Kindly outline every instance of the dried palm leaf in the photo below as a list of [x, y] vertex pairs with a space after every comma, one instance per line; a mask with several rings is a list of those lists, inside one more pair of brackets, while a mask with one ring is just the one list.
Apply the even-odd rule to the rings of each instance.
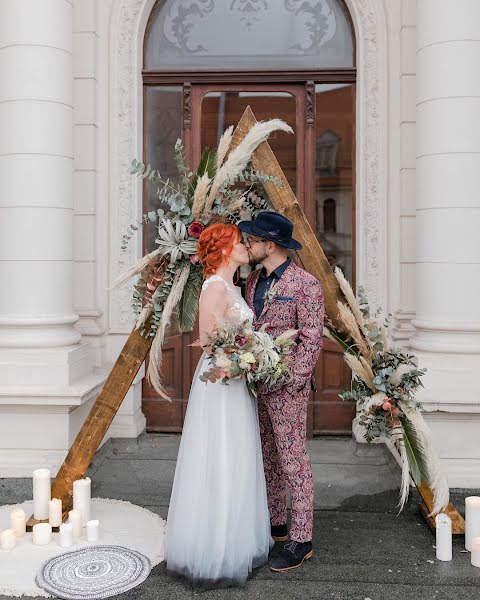
[[401, 427], [399, 427], [399, 432], [395, 434], [397, 441], [396, 446], [400, 454], [402, 466], [401, 476], [400, 497], [398, 506], [400, 513], [403, 508], [408, 498], [410, 487], [410, 470], [404, 435]]
[[434, 503], [431, 515], [440, 513], [447, 505], [449, 501], [449, 489], [447, 481], [442, 471], [440, 461], [433, 445], [431, 430], [419, 410], [412, 410], [403, 403], [398, 403], [405, 416], [402, 420], [405, 442], [408, 452], [408, 457], [414, 481], [418, 484], [423, 480], [430, 486], [434, 496]]
[[161, 381], [160, 371], [162, 362], [162, 348], [165, 336], [166, 329], [170, 323], [174, 311], [182, 296], [190, 271], [190, 264], [185, 264], [176, 274], [170, 292], [163, 308], [161, 319], [151, 347], [149, 358], [149, 364], [147, 372], [147, 377], [150, 382], [159, 395], [166, 399], [171, 400], [166, 393]]

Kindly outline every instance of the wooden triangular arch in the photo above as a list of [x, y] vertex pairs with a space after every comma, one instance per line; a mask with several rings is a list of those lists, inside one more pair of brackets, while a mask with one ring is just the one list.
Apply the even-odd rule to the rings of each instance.
[[[52, 485], [52, 496], [62, 500], [64, 521], [73, 505], [73, 481], [83, 478], [97, 450], [143, 362], [151, 346], [151, 339], [144, 339], [136, 329], [130, 335], [91, 410], [76, 438]], [[345, 302], [342, 291], [323, 251], [284, 174], [268, 142], [262, 142], [252, 155], [252, 164], [255, 169], [279, 179], [284, 183], [281, 187], [272, 183], [264, 182], [264, 187], [275, 210], [287, 216], [294, 223], [295, 237], [302, 243], [303, 249], [298, 253], [303, 266], [321, 282], [323, 287], [326, 312], [335, 327], [337, 325], [338, 301]], [[256, 121], [254, 114], [249, 106], [245, 110], [234, 132], [231, 149], [237, 146]], [[433, 494], [429, 487], [423, 483], [417, 487], [422, 498], [421, 509], [431, 528], [436, 528], [433, 518], [427, 518], [433, 507]], [[453, 534], [464, 534], [464, 521], [451, 502], [445, 512], [452, 518]], [[31, 529], [37, 521], [31, 517], [26, 526]]]

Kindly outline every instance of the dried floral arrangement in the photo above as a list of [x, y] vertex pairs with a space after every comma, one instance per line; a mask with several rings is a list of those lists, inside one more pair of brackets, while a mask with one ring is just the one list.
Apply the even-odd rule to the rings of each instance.
[[290, 381], [291, 352], [296, 343], [294, 339], [298, 330], [288, 330], [274, 339], [265, 330], [265, 325], [256, 332], [249, 320], [237, 325], [226, 323], [218, 324], [209, 339], [212, 353], [209, 359], [209, 369], [200, 375], [200, 380], [207, 382], [215, 382], [219, 380], [227, 386], [230, 380], [243, 378], [251, 394], [257, 396], [256, 384], [272, 385]]
[[255, 123], [235, 149], [231, 147], [234, 127], [229, 127], [222, 136], [216, 150], [204, 150], [196, 171], [190, 171], [186, 165], [181, 140], [177, 141], [174, 151], [179, 177], [177, 183], [165, 178], [155, 169], [137, 160], [132, 160], [131, 173], [145, 180], [156, 188], [156, 194], [162, 208], [148, 213], [129, 227], [122, 239], [122, 249], [126, 248], [133, 235], [144, 225], [156, 226], [158, 233], [155, 249], [143, 257], [115, 282], [115, 287], [123, 285], [133, 277], [138, 276], [133, 292], [132, 306], [135, 317], [135, 326], [143, 336], [153, 338], [147, 376], [155, 390], [163, 397], [168, 399], [161, 380], [162, 349], [166, 330], [173, 318], [177, 318], [179, 331], [192, 331], [198, 310], [198, 299], [203, 277], [196, 250], [200, 234], [207, 225], [219, 221], [236, 223], [248, 213], [253, 219], [258, 211], [270, 208], [267, 200], [257, 193], [257, 188], [267, 181], [282, 186], [281, 180], [255, 170], [250, 165], [251, 154], [274, 131], [279, 130], [292, 133], [291, 127], [278, 118], [267, 121]]
[[345, 298], [346, 303], [338, 302], [338, 319], [336, 329], [328, 319], [323, 333], [343, 347], [345, 360], [353, 372], [351, 389], [340, 394], [341, 398], [355, 402], [359, 415], [359, 423], [364, 426], [366, 441], [387, 440], [396, 448], [402, 464], [402, 476], [399, 505], [401, 511], [408, 497], [411, 475], [417, 486], [421, 481], [428, 483], [434, 494], [433, 514], [440, 512], [449, 503], [449, 489], [432, 442], [431, 432], [421, 413], [421, 404], [416, 400], [415, 393], [423, 385], [421, 379], [427, 370], [418, 368], [417, 358], [400, 349], [389, 346], [387, 330], [389, 322], [388, 318], [381, 322], [381, 309], [372, 314], [364, 289], [360, 287], [357, 299], [340, 269], [336, 267], [335, 275]]

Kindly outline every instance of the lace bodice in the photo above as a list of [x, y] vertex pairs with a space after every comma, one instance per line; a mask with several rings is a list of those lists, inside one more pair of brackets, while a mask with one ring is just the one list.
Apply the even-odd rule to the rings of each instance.
[[225, 287], [230, 297], [230, 304], [224, 316], [225, 319], [231, 323], [237, 324], [248, 320], [253, 321], [254, 315], [253, 311], [249, 307], [241, 295], [240, 288], [231, 285], [220, 276], [218, 275], [212, 275], [203, 282], [202, 289], [202, 294], [212, 282], [221, 282]]

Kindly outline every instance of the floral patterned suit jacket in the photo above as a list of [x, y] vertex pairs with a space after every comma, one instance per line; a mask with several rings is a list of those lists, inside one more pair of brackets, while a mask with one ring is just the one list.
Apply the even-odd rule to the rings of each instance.
[[[292, 370], [294, 390], [300, 390], [311, 379], [323, 342], [324, 304], [322, 287], [317, 279], [291, 261], [281, 277], [267, 295], [262, 313], [255, 321], [255, 328], [259, 329], [262, 325], [267, 324], [267, 332], [275, 337], [289, 329], [298, 329], [297, 344], [294, 350]], [[254, 294], [260, 271], [256, 270], [249, 275], [246, 285], [246, 300], [251, 309], [255, 312], [254, 305]]]

